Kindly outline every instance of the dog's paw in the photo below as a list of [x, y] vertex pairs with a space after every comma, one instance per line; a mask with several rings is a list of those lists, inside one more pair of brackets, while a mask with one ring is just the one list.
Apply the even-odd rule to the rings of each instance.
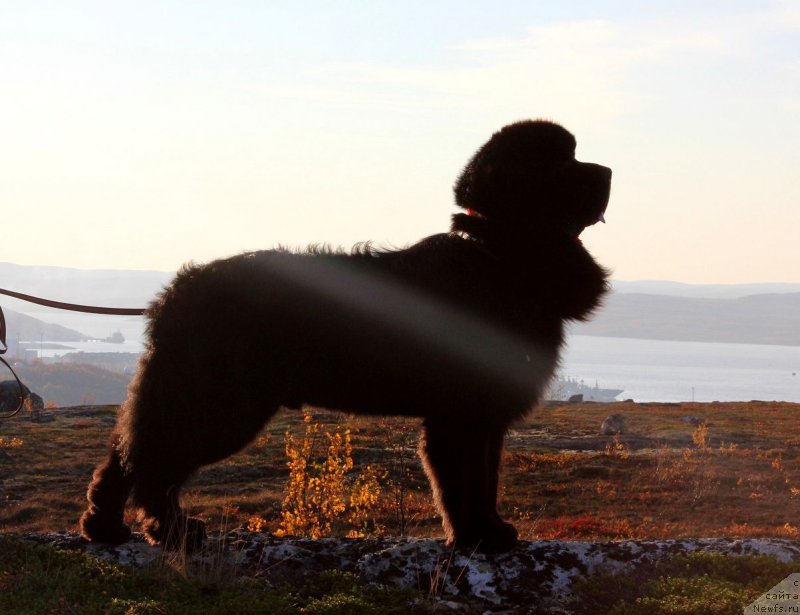
[[184, 548], [187, 553], [192, 553], [202, 548], [207, 538], [207, 534], [204, 522], [199, 519], [190, 517], [186, 519], [186, 526]]
[[171, 523], [162, 525], [154, 519], [149, 521], [145, 524], [145, 533], [149, 542], [160, 545], [166, 551], [175, 551], [190, 554], [200, 549], [203, 545], [206, 539], [205, 523], [199, 519], [182, 516]]
[[481, 541], [477, 546], [477, 550], [482, 553], [501, 553], [510, 551], [515, 547], [518, 541], [518, 532], [512, 524], [503, 521], [499, 521], [486, 529], [484, 536]]
[[130, 538], [132, 529], [117, 519], [110, 519], [102, 514], [100, 510], [92, 505], [82, 516], [79, 523], [81, 535], [91, 542], [117, 545], [127, 542]]
[[193, 553], [201, 549], [207, 537], [204, 522], [195, 518], [187, 517], [175, 526], [174, 531], [167, 532], [166, 539], [162, 542], [162, 546], [165, 550], [172, 551], [177, 551], [189, 554]]
[[518, 542], [518, 533], [514, 526], [499, 519], [487, 521], [480, 525], [467, 531], [457, 532], [454, 540], [447, 541], [446, 546], [460, 548], [471, 549], [481, 553], [502, 553], [512, 550]]

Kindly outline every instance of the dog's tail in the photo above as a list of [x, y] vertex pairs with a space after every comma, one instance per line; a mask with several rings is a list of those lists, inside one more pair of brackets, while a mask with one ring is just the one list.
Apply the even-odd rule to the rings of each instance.
[[105, 462], [96, 468], [87, 495], [89, 506], [80, 519], [80, 531], [85, 538], [93, 542], [120, 544], [129, 539], [132, 530], [123, 522], [125, 505], [132, 487], [131, 479], [123, 467], [119, 449], [120, 438], [117, 434], [111, 440], [109, 454]]

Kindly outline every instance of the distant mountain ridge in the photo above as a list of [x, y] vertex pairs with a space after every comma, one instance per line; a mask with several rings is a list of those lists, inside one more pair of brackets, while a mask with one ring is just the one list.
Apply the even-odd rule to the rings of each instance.
[[[614, 291], [592, 321], [574, 325], [571, 330], [573, 334], [666, 340], [791, 345], [800, 346], [800, 283], [697, 285], [666, 281], [613, 281]], [[86, 270], [56, 267], [27, 266], [0, 262], [0, 287], [69, 302], [137, 308], [146, 306], [174, 276], [174, 272], [122, 270]], [[39, 312], [38, 308], [0, 295], [0, 305], [24, 313]], [[63, 325], [71, 322], [58, 311], [40, 315], [43, 320]], [[116, 321], [109, 320], [108, 328], [115, 326]]]
[[800, 292], [800, 283], [759, 283], [737, 284], [689, 284], [670, 281], [656, 280], [622, 281], [613, 280], [612, 286], [615, 293], [632, 293], [702, 298], [733, 299], [744, 297], [750, 295], [796, 293]]
[[616, 292], [607, 298], [603, 307], [591, 321], [574, 325], [571, 330], [574, 334], [599, 336], [667, 340], [800, 346], [800, 292], [749, 295], [731, 299], [703, 298]]
[[[45, 322], [18, 312], [6, 309], [4, 311], [9, 337], [6, 342], [11, 345], [13, 339], [26, 340], [45, 340], [53, 342], [80, 342], [87, 341], [90, 337], [80, 332], [57, 324]], [[0, 305], [2, 305], [2, 298], [0, 298]]]

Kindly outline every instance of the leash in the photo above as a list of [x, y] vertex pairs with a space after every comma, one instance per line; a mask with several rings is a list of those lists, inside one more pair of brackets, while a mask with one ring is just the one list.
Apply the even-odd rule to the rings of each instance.
[[68, 303], [50, 300], [0, 288], [0, 294], [8, 296], [32, 303], [63, 310], [95, 314], [114, 315], [140, 316], [144, 314], [147, 309], [141, 308], [116, 308], [84, 305]]
[[[19, 401], [15, 409], [10, 412], [0, 413], [0, 420], [10, 418], [19, 413], [24, 405], [28, 397], [26, 390], [19, 378], [9, 363], [1, 355], [0, 361], [6, 366], [13, 376], [19, 392], [18, 397]], [[0, 308], [0, 354], [5, 354], [8, 349], [6, 342], [6, 324], [4, 315], [1, 306]]]
[[[143, 308], [118, 308], [82, 305], [50, 300], [0, 288], [0, 294], [36, 304], [63, 310], [94, 314], [136, 316], [142, 316], [147, 310]], [[0, 420], [11, 418], [20, 412], [29, 396], [23, 384], [11, 366], [1, 355], [0, 361], [6, 366], [13, 376], [16, 382], [19, 393], [18, 397], [19, 401], [15, 409], [9, 412], [0, 413]], [[6, 341], [6, 322], [1, 306], [0, 309], [0, 355], [5, 354], [8, 349]]]
[[[19, 378], [12, 368], [4, 358], [0, 356], [0, 360], [9, 370], [15, 379], [19, 393], [19, 402], [15, 410], [9, 413], [0, 413], [0, 420], [10, 418], [18, 414], [24, 405], [27, 399], [26, 390]], [[6, 324], [4, 315], [0, 306], [0, 347], [0, 355], [5, 354], [8, 349], [6, 342]]]

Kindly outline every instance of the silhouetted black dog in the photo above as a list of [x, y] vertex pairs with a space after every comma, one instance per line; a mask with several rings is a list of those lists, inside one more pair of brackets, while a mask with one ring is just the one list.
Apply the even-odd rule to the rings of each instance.
[[517, 531], [497, 513], [498, 472], [504, 435], [509, 425], [533, 408], [556, 367], [565, 319], [586, 319], [606, 290], [606, 274], [577, 239], [584, 228], [602, 219], [609, 195], [611, 172], [607, 167], [575, 161], [573, 136], [555, 123], [528, 120], [507, 126], [492, 136], [467, 165], [455, 187], [456, 203], [469, 212], [453, 215], [451, 233], [435, 235], [401, 251], [377, 251], [365, 246], [349, 254], [317, 250], [299, 254], [281, 250], [253, 252], [199, 266], [187, 265], [149, 310], [149, 344], [116, 426], [108, 459], [96, 470], [88, 493], [89, 507], [80, 521], [83, 535], [93, 541], [119, 543], [130, 537], [122, 515], [128, 496], [143, 511], [148, 538], [175, 549], [187, 538], [190, 549], [206, 535], [201, 521], [187, 518], [179, 506], [180, 487], [200, 467], [223, 459], [247, 445], [280, 407], [299, 408], [304, 404], [359, 413], [424, 417], [424, 433], [419, 447], [449, 542], [490, 551], [510, 550], [517, 541]]

